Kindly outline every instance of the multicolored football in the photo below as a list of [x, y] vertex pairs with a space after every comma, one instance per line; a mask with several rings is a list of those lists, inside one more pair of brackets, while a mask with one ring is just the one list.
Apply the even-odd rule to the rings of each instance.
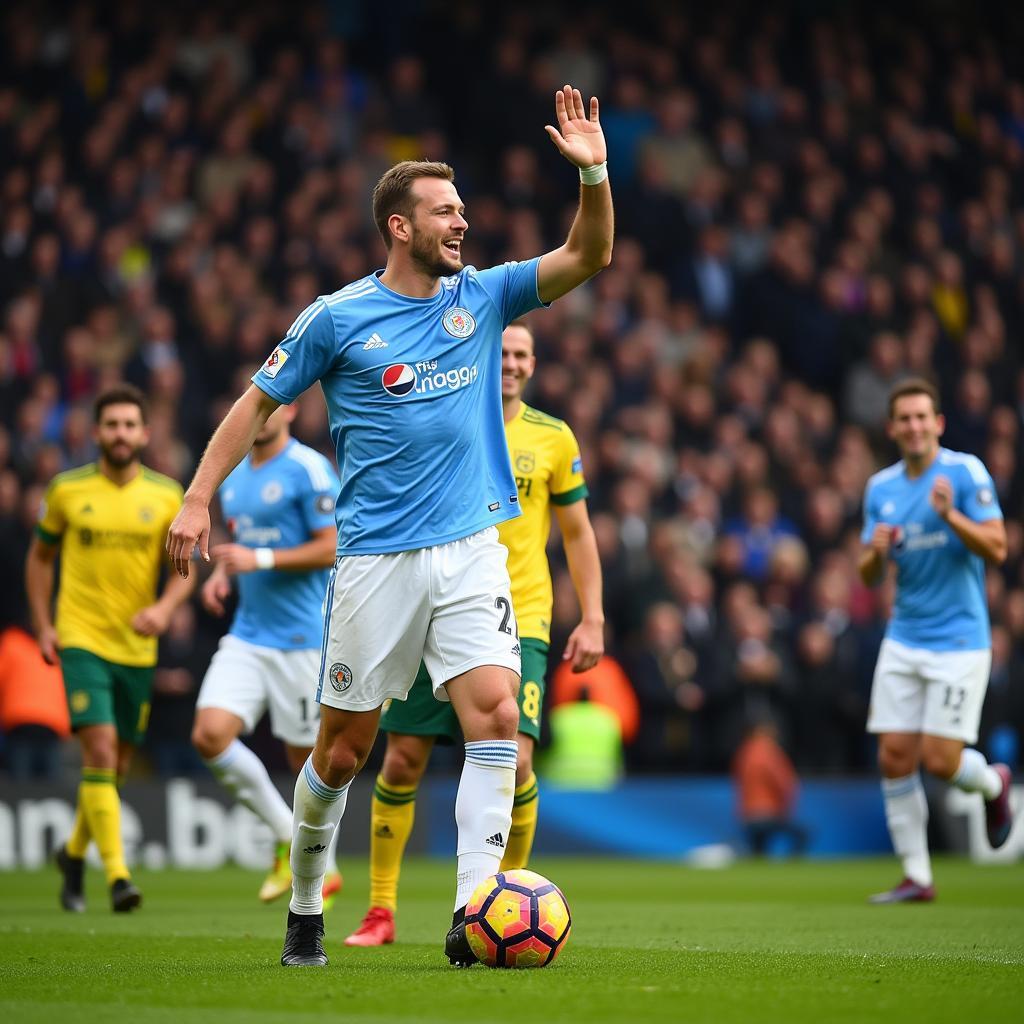
[[499, 873], [486, 879], [473, 893], [466, 907], [466, 936], [474, 954], [483, 965], [504, 968], [523, 968], [544, 967], [553, 961], [565, 944], [571, 930], [571, 914], [563, 894], [555, 884], [532, 870], [518, 869]]

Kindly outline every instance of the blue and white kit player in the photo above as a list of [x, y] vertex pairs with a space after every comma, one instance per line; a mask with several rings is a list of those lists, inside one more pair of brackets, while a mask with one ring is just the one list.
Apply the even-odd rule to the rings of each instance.
[[1004, 765], [989, 765], [981, 752], [966, 745], [975, 743], [991, 665], [991, 644], [984, 575], [985, 563], [999, 564], [1006, 558], [1006, 534], [994, 483], [979, 458], [939, 447], [944, 425], [936, 389], [924, 379], [910, 379], [898, 384], [890, 395], [888, 433], [900, 449], [901, 461], [873, 475], [866, 487], [860, 571], [865, 583], [879, 582], [891, 560], [897, 566], [895, 602], [875, 670], [867, 729], [879, 737], [879, 760], [887, 823], [895, 852], [902, 859], [904, 878], [894, 889], [870, 897], [873, 903], [923, 902], [935, 897], [927, 840], [928, 810], [918, 766], [963, 790], [983, 795], [989, 843], [995, 848], [1005, 843], [1011, 829], [1010, 770]]
[[[323, 627], [323, 602], [336, 548], [335, 504], [340, 484], [330, 460], [291, 437], [289, 428], [297, 409], [284, 404], [271, 415], [253, 443], [251, 453], [230, 473], [217, 494], [231, 542], [212, 548], [215, 569], [201, 590], [202, 603], [211, 614], [222, 615], [233, 584], [237, 584], [238, 608], [204, 678], [197, 702], [192, 742], [216, 778], [269, 826], [277, 845], [275, 862], [258, 895], [266, 903], [291, 890], [289, 853], [292, 813], [257, 755], [238, 738], [251, 732], [266, 711], [272, 733], [284, 743], [290, 765], [296, 773], [308, 757], [316, 736], [319, 714], [316, 695]], [[323, 894], [329, 902], [341, 887], [332, 837], [327, 855], [330, 866]]]
[[374, 189], [373, 214], [388, 253], [386, 268], [314, 302], [297, 320], [214, 434], [168, 536], [168, 551], [177, 571], [187, 576], [194, 545], [206, 552], [211, 496], [270, 413], [318, 381], [322, 384], [342, 478], [337, 511], [339, 557], [328, 590], [320, 679], [321, 722], [313, 752], [296, 780], [291, 855], [293, 885], [282, 965], [325, 965], [321, 889], [327, 844], [344, 811], [349, 784], [371, 750], [384, 700], [405, 698], [421, 660], [428, 666], [437, 699], [451, 701], [465, 736], [465, 761], [455, 806], [458, 835], [455, 911], [444, 949], [451, 964], [468, 967], [475, 961], [465, 936], [464, 907], [475, 886], [498, 869], [510, 825], [515, 779], [520, 656], [504, 549], [497, 540], [496, 524], [518, 514], [518, 496], [505, 441], [501, 397], [501, 332], [512, 320], [559, 297], [600, 271], [612, 258], [613, 213], [597, 99], [585, 106], [579, 91], [566, 86], [555, 95], [557, 127], [544, 126], [554, 145], [580, 171], [580, 205], [564, 245], [538, 258], [479, 271], [462, 265], [461, 248], [468, 225], [450, 166], [406, 160], [384, 174]]

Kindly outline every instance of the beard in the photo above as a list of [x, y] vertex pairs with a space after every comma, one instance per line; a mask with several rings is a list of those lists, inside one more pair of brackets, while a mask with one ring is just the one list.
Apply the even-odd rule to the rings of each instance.
[[126, 443], [118, 443], [114, 445], [99, 444], [99, 448], [103, 459], [115, 468], [122, 469], [139, 460], [144, 446], [132, 446]]
[[445, 262], [436, 247], [436, 240], [414, 229], [411, 250], [411, 257], [413, 262], [420, 271], [431, 277], [447, 277], [452, 276], [459, 272], [463, 267], [461, 260], [456, 257], [457, 263], [453, 265]]

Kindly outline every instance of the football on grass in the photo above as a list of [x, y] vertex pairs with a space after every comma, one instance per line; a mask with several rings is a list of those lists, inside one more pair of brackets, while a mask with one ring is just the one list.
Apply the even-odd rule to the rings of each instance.
[[557, 886], [536, 872], [520, 869], [502, 872], [488, 878], [476, 888], [466, 907], [466, 935], [473, 953], [481, 963], [491, 967], [512, 968], [543, 967], [552, 962], [566, 943], [571, 929], [571, 915], [564, 896]]

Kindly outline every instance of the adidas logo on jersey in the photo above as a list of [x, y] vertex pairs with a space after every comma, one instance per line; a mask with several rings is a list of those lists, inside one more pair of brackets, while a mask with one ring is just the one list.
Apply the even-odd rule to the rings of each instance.
[[363, 347], [364, 350], [370, 350], [388, 348], [388, 343], [384, 340], [374, 331]]
[[505, 842], [501, 833], [499, 832], [486, 839], [485, 842], [490, 845], [504, 848]]
[[327, 847], [319, 843], [303, 849], [307, 855], [315, 855], [326, 851]]

